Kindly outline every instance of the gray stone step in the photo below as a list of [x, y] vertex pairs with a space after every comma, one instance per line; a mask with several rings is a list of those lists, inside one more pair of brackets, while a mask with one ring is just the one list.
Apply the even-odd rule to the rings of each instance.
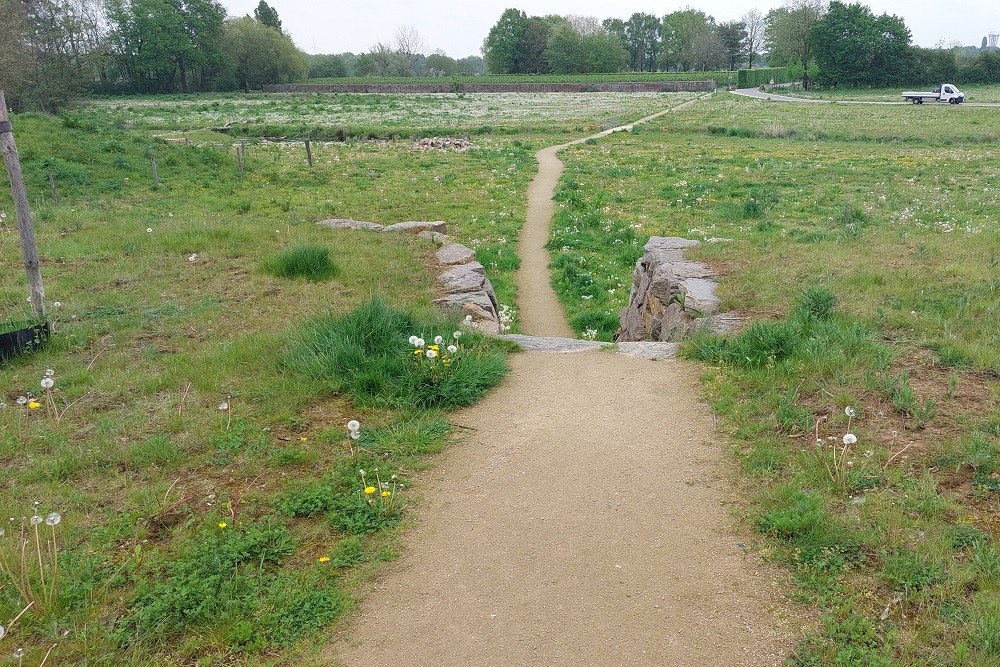
[[530, 336], [521, 334], [509, 334], [501, 337], [518, 345], [525, 351], [537, 351], [567, 353], [607, 349], [623, 355], [652, 360], [663, 360], [675, 358], [678, 347], [678, 343], [648, 342], [626, 342], [617, 344], [557, 337]]

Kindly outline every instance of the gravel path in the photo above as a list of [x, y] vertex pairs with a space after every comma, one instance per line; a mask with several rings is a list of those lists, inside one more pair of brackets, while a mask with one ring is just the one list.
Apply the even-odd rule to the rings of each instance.
[[[476, 406], [453, 416], [466, 438], [449, 449], [419, 486], [425, 499], [406, 538], [404, 554], [373, 586], [354, 621], [329, 649], [326, 661], [347, 667], [387, 664], [434, 667], [632, 666], [665, 667], [775, 667], [781, 664], [798, 626], [774, 576], [740, 548], [726, 508], [732, 473], [707, 407], [699, 400], [698, 367], [679, 361], [652, 361], [596, 349], [571, 352], [526, 352], [512, 356], [513, 371], [504, 384]], [[525, 253], [520, 285], [522, 326], [528, 333], [554, 335], [569, 331], [555, 296], [535, 287], [549, 285], [544, 240], [549, 220], [543, 218], [560, 170], [555, 148], [540, 152], [541, 172], [532, 187], [533, 206], [520, 248]]]

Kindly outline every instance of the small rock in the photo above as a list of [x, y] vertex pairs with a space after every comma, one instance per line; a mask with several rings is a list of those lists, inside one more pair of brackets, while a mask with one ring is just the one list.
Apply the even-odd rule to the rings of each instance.
[[428, 231], [422, 231], [417, 234], [417, 237], [431, 241], [435, 246], [440, 247], [447, 245], [449, 242], [449, 238], [446, 234], [442, 234], [438, 232]]
[[698, 316], [715, 315], [718, 311], [721, 301], [715, 294], [716, 282], [701, 278], [690, 278], [681, 282], [681, 290], [684, 294], [684, 310], [691, 315]]
[[445, 271], [439, 276], [439, 280], [443, 285], [446, 292], [450, 294], [479, 291], [484, 289], [486, 281], [485, 269], [478, 261], [452, 267]]

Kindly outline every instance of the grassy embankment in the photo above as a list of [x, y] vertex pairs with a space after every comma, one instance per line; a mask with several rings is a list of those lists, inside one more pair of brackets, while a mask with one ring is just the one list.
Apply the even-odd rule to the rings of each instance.
[[[399, 520], [418, 498], [410, 479], [449, 437], [444, 409], [472, 401], [502, 375], [502, 359], [495, 347], [474, 336], [462, 337], [456, 359], [437, 366], [416, 364], [407, 336], [451, 335], [453, 325], [432, 320], [431, 246], [412, 238], [325, 230], [311, 223], [335, 216], [384, 222], [417, 219], [446, 219], [453, 234], [477, 248], [504, 302], [513, 302], [514, 245], [524, 213], [526, 184], [534, 172], [533, 151], [569, 125], [600, 128], [602, 115], [577, 106], [582, 118], [508, 120], [509, 138], [478, 137], [468, 152], [422, 151], [408, 141], [313, 144], [315, 167], [307, 168], [302, 144], [247, 143], [243, 175], [218, 135], [199, 135], [206, 145], [172, 145], [134, 126], [175, 130], [178, 126], [129, 115], [127, 100], [112, 118], [97, 105], [59, 119], [22, 115], [13, 119], [36, 219], [48, 298], [57, 335], [42, 351], [0, 367], [1, 511], [15, 518], [0, 541], [8, 573], [0, 587], [0, 620], [8, 629], [0, 644], [5, 655], [23, 647], [23, 665], [37, 665], [54, 643], [50, 664], [306, 664], [317, 655], [316, 629], [338, 622], [379, 564], [395, 557]], [[20, 319], [26, 308], [14, 213], [5, 205], [0, 230], [0, 274], [0, 319]], [[58, 526], [27, 527], [28, 551], [22, 560], [17, 536], [23, 517], [61, 513]], [[270, 98], [267, 105], [287, 104], [288, 136], [300, 131], [293, 98]], [[413, 316], [362, 306], [375, 293]], [[414, 115], [407, 99], [382, 97], [382, 104]], [[350, 440], [344, 425], [351, 417], [361, 422], [360, 441]], [[479, 122], [466, 114], [444, 128], [451, 133]], [[47, 368], [54, 370], [52, 393], [39, 386]], [[54, 175], [60, 202], [50, 201], [47, 173]], [[149, 157], [157, 159], [160, 185], [152, 187]], [[48, 544], [57, 540], [58, 565], [53, 567]], [[35, 603], [12, 627], [27, 598]], [[19, 592], [22, 572], [33, 590]]]
[[[1000, 657], [1000, 374], [1000, 231], [995, 214], [1000, 196], [1000, 170], [990, 159], [997, 143], [995, 110], [969, 108], [804, 106], [764, 103], [722, 95], [651, 125], [569, 150], [552, 244], [557, 272], [554, 281], [578, 332], [595, 327], [605, 339], [613, 332], [617, 310], [627, 301], [633, 264], [648, 234], [727, 239], [689, 253], [718, 268], [724, 306], [760, 323], [729, 339], [701, 337], [687, 347], [687, 355], [709, 362], [704, 384], [742, 467], [747, 525], [760, 535], [759, 552], [792, 570], [796, 596], [822, 612], [815, 633], [802, 639], [791, 665], [996, 665]], [[858, 439], [845, 447], [848, 432]]]

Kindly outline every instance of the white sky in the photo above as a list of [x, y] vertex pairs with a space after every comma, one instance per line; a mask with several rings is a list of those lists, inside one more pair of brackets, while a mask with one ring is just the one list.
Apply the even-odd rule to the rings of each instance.
[[[530, 15], [569, 14], [593, 15], [601, 19], [614, 16], [625, 19], [635, 12], [647, 12], [660, 16], [688, 5], [712, 15], [719, 22], [736, 19], [754, 6], [765, 12], [784, 3], [778, 0], [728, 2], [724, 0], [689, 0], [683, 3], [636, 0], [617, 2], [590, 0], [390, 0], [362, 1], [268, 0], [283, 22], [283, 29], [290, 34], [299, 47], [310, 53], [364, 52], [378, 41], [390, 42], [399, 25], [417, 28], [429, 51], [441, 49], [454, 58], [479, 54], [483, 39], [505, 9], [514, 6]], [[915, 45], [933, 47], [940, 40], [957, 40], [966, 45], [980, 46], [982, 38], [989, 32], [1000, 32], [1000, 4], [994, 0], [872, 0], [865, 3], [877, 14], [887, 13], [902, 16], [912, 33]], [[252, 14], [259, 0], [220, 0], [232, 16]]]

